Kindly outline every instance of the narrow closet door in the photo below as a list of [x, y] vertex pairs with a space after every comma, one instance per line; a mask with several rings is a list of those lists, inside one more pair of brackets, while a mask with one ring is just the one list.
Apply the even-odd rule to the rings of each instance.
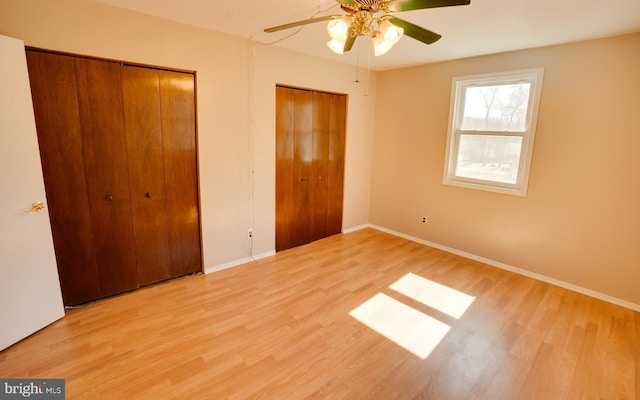
[[342, 232], [342, 218], [344, 171], [345, 134], [346, 106], [346, 96], [342, 95], [319, 92], [314, 92], [313, 115], [313, 158], [310, 189], [311, 205], [309, 209], [311, 221], [311, 240], [315, 240]]
[[27, 50], [27, 58], [40, 152], [59, 277], [65, 305], [76, 305], [98, 298], [98, 278], [95, 255], [93, 248], [91, 220], [84, 166], [81, 129], [79, 120], [74, 58], [31, 50]]
[[304, 90], [294, 90], [294, 129], [293, 133], [294, 149], [293, 172], [292, 178], [294, 183], [291, 201], [293, 208], [295, 224], [291, 227], [294, 237], [294, 245], [299, 245], [311, 242], [313, 238], [311, 211], [316, 206], [313, 202], [313, 194], [312, 189], [315, 183], [312, 175], [313, 151], [313, 119], [314, 113], [313, 92]]
[[158, 70], [131, 66], [122, 66], [122, 85], [124, 108], [124, 115], [127, 149], [131, 200], [137, 264], [138, 282], [142, 286], [168, 279], [171, 275], [171, 263], [168, 238], [166, 201], [165, 197], [163, 143], [160, 102], [160, 82]]
[[301, 89], [276, 87], [276, 251], [282, 250], [303, 244], [341, 232], [342, 224], [342, 211], [346, 101], [346, 96]]
[[316, 185], [315, 171], [320, 160], [314, 164], [314, 145], [314, 140], [323, 134], [318, 131], [314, 131], [314, 91], [281, 87], [277, 87], [276, 92], [276, 242], [276, 251], [282, 250], [308, 243], [318, 238], [314, 233], [314, 214], [317, 206], [314, 202], [314, 189]]
[[295, 246], [295, 237], [292, 227], [295, 221], [295, 214], [293, 205], [291, 201], [295, 184], [293, 178], [294, 150], [294, 116], [295, 110], [293, 90], [288, 88], [276, 86], [276, 196], [276, 252]]
[[195, 116], [195, 78], [193, 74], [170, 71], [159, 71], [160, 81], [161, 115], [164, 163], [164, 173], [167, 208], [169, 242], [171, 258], [171, 275], [175, 277], [202, 271], [201, 241], [200, 236], [196, 133]]
[[278, 251], [308, 243], [314, 239], [312, 224], [312, 212], [313, 202], [312, 191], [316, 184], [313, 176], [314, 140], [313, 124], [314, 120], [314, 95], [312, 91], [280, 87], [276, 87], [276, 94], [276, 247]]
[[343, 95], [332, 95], [330, 99], [330, 111], [328, 135], [328, 152], [327, 175], [328, 192], [327, 203], [327, 236], [342, 233], [343, 198], [344, 194], [345, 139], [346, 127], [347, 96]]
[[100, 298], [137, 288], [138, 284], [128, 179], [127, 148], [124, 129], [120, 65], [116, 63], [77, 57], [75, 61], [80, 120], [82, 128], [83, 149], [93, 232], [93, 241], [97, 262]]
[[313, 138], [312, 159], [311, 170], [308, 187], [311, 206], [308, 209], [310, 221], [309, 229], [310, 233], [310, 241], [317, 240], [328, 236], [327, 223], [328, 211], [329, 181], [328, 176], [329, 154], [329, 138], [330, 124], [331, 102], [332, 95], [327, 93], [313, 92], [313, 121], [312, 126]]

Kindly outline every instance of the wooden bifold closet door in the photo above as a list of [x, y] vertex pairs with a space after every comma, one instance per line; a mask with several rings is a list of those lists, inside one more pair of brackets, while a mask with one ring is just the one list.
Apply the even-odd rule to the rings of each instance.
[[201, 271], [201, 261], [196, 158], [194, 80], [193, 74], [130, 65], [109, 61], [51, 53], [28, 49], [27, 55], [38, 137], [59, 273], [65, 305], [75, 305], [190, 273]]
[[346, 111], [346, 95], [335, 94], [280, 86], [276, 86], [276, 250], [280, 251], [339, 233], [342, 229], [342, 220]]

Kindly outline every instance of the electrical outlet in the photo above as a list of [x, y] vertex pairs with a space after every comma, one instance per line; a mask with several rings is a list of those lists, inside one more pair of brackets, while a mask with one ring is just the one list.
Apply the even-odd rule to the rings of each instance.
[[422, 217], [421, 219], [421, 223], [424, 224], [428, 223], [427, 222], [427, 217]]
[[248, 229], [248, 238], [249, 240], [253, 239], [253, 229]]

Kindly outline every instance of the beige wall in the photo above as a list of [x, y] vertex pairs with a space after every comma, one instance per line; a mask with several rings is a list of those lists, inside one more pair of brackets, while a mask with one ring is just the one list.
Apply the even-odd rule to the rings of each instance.
[[[275, 160], [273, 152], [275, 145], [275, 83], [281, 83], [349, 94], [349, 116], [347, 129], [346, 186], [344, 205], [344, 228], [368, 223], [370, 169], [373, 128], [370, 113], [374, 106], [373, 96], [364, 96], [364, 86], [352, 84], [355, 68], [339, 63], [298, 54], [276, 48], [253, 44], [248, 40], [212, 31], [188, 26], [86, 0], [0, 0], [0, 34], [21, 39], [27, 45], [68, 52], [197, 71], [198, 134], [204, 266], [208, 268], [233, 265], [246, 260], [252, 254], [257, 255], [273, 252], [275, 245]], [[248, 245], [247, 230], [253, 226], [255, 236], [253, 248]], [[375, 73], [370, 87], [375, 91]]]
[[[379, 73], [372, 177], [371, 223], [427, 241], [436, 243], [608, 295], [631, 303], [640, 304], [640, 33], [612, 38], [441, 63]], [[442, 181], [452, 76], [544, 67], [544, 81], [528, 193], [526, 198], [442, 185]], [[426, 226], [418, 222], [421, 215], [430, 218]]]

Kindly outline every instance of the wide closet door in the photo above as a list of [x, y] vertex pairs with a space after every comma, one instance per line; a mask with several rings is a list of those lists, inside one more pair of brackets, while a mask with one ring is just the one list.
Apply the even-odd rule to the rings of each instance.
[[276, 251], [283, 250], [336, 234], [341, 232], [342, 226], [346, 101], [346, 96], [309, 90], [277, 86], [276, 91]]
[[117, 62], [28, 50], [27, 55], [41, 156], [63, 297], [66, 305], [75, 305], [201, 270], [196, 160], [194, 82], [193, 74], [123, 64]]

